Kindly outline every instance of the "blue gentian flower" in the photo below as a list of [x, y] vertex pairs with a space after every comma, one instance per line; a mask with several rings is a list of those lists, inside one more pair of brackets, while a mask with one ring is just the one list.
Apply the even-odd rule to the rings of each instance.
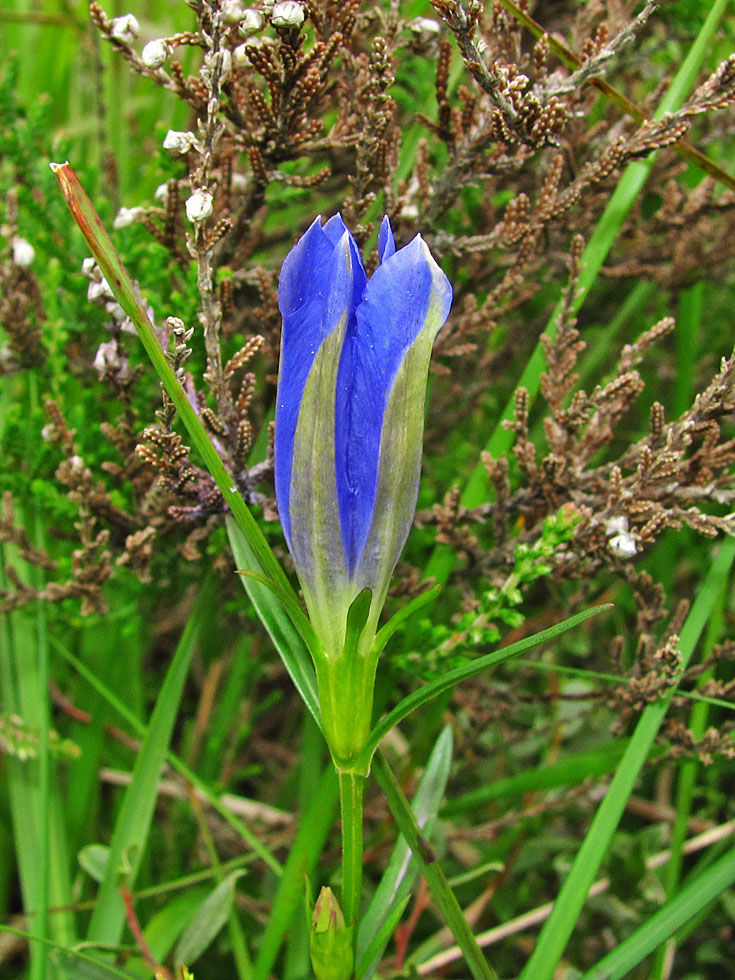
[[275, 487], [284, 534], [295, 563], [314, 630], [328, 656], [340, 656], [349, 606], [362, 589], [372, 590], [371, 618], [377, 623], [391, 576], [413, 520], [419, 483], [425, 394], [432, 345], [450, 310], [452, 292], [449, 282], [420, 236], [398, 251], [387, 216], [382, 222], [378, 242], [380, 265], [368, 281], [357, 244], [338, 214], [322, 225], [318, 217], [285, 259], [279, 280], [279, 302], [283, 323], [275, 431]]

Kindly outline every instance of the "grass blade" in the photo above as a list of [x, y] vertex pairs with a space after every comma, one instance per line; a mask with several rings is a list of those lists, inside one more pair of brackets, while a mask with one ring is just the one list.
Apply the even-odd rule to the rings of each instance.
[[[590, 888], [598, 872], [632, 791], [662, 723], [674, 694], [673, 690], [662, 699], [646, 707], [639, 720], [605, 798], [599, 808], [530, 959], [521, 975], [522, 980], [551, 980], [573, 930]], [[680, 634], [679, 651], [685, 668], [708, 620], [735, 558], [735, 540], [728, 538], [722, 545], [699, 592]]]
[[103, 944], [119, 943], [125, 921], [125, 907], [117, 886], [120, 865], [124, 859], [130, 868], [128, 884], [132, 887], [144, 851], [157, 798], [157, 784], [170, 741], [199, 628], [199, 610], [213, 599], [213, 579], [210, 575], [205, 582], [176, 650], [157, 699], [148, 730], [135, 762], [132, 781], [126, 791], [113, 831], [105, 876], [100, 888], [88, 932], [88, 941]]
[[684, 887], [678, 895], [656, 912], [653, 916], [591, 970], [584, 974], [581, 980], [621, 980], [628, 975], [633, 968], [670, 937], [691, 918], [733, 884], [735, 880], [735, 850], [730, 849], [714, 865]]
[[[578, 290], [572, 306], [574, 313], [578, 313], [623, 225], [628, 214], [650, 173], [657, 155], [653, 152], [647, 159], [629, 164], [622, 176], [582, 255]], [[706, 57], [716, 28], [726, 8], [727, 0], [715, 0], [705, 23], [655, 113], [656, 119], [680, 106], [689, 92]], [[514, 393], [509, 399], [485, 448], [495, 458], [506, 455], [511, 447], [514, 435], [502, 424], [514, 416]], [[540, 387], [540, 379], [545, 367], [544, 348], [539, 340], [516, 386], [527, 388], [532, 403]], [[476, 507], [486, 500], [489, 492], [487, 471], [483, 463], [478, 463], [462, 494], [461, 505], [468, 508]], [[447, 546], [437, 546], [423, 574], [442, 584], [446, 582], [457, 558]], [[563, 308], [561, 299], [549, 319], [544, 333], [551, 338], [555, 337], [557, 320]]]

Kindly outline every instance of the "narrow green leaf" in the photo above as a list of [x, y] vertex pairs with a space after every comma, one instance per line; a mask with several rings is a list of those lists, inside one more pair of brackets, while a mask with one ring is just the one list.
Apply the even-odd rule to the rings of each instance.
[[643, 925], [605, 957], [591, 970], [584, 974], [581, 980], [619, 980], [630, 975], [630, 971], [688, 921], [735, 882], [735, 851], [731, 849], [713, 865], [693, 881], [686, 885], [677, 896], [662, 907]]
[[526, 770], [479, 788], [447, 802], [440, 812], [441, 817], [446, 817], [476, 809], [491, 800], [509, 796], [546, 790], [566, 785], [579, 785], [587, 778], [604, 775], [613, 771], [625, 753], [628, 743], [628, 739], [619, 739], [608, 745], [602, 745], [591, 751], [572, 755], [555, 764]]
[[[522, 980], [551, 980], [604, 858], [628, 800], [648, 756], [675, 692], [671, 690], [665, 697], [647, 706], [640, 717], [623, 758], [578, 853], [571, 870], [563, 885], [550, 916], [542, 930], [532, 956], [521, 974]], [[679, 651], [685, 668], [706, 624], [735, 557], [735, 540], [729, 537], [723, 543], [712, 564], [680, 633]]]
[[[281, 865], [259, 839], [223, 802], [219, 794], [215, 792], [175, 754], [169, 751], [166, 756], [173, 769], [187, 782], [197, 790], [207, 802], [275, 874], [280, 875], [282, 871]], [[139, 737], [146, 737], [148, 729], [143, 723], [94, 673], [55, 638], [51, 636], [51, 641], [56, 650], [120, 716]]]
[[[298, 692], [320, 729], [321, 721], [315, 672], [304, 641], [285, 610], [282, 603], [269, 586], [262, 585], [253, 578], [243, 575], [241, 580], [259, 617], [265, 626]], [[234, 520], [228, 518], [226, 522], [228, 535], [236, 562], [241, 569], [257, 571], [256, 563], [257, 559], [248, 540]], [[294, 602], [299, 603], [294, 596]]]
[[[572, 308], [575, 313], [580, 310], [635, 201], [646, 182], [657, 156], [654, 151], [645, 160], [632, 162], [626, 168], [595, 229], [586, 246], [580, 261], [581, 272], [576, 296]], [[661, 101], [655, 114], [657, 119], [679, 107], [692, 87], [708, 51], [715, 30], [726, 8], [727, 0], [715, 0], [706, 21], [688, 54]], [[545, 368], [544, 346], [539, 339], [515, 387], [524, 387], [529, 393], [531, 405], [540, 389], [541, 376]], [[509, 453], [513, 440], [513, 433], [503, 425], [514, 416], [514, 393], [508, 401], [485, 448], [496, 459]], [[486, 500], [489, 491], [487, 469], [479, 462], [462, 494], [461, 505], [470, 509]], [[424, 573], [442, 583], [446, 582], [457, 558], [447, 546], [436, 547]], [[560, 300], [549, 319], [544, 334], [551, 339], [555, 336], [563, 301]]]
[[547, 629], [455, 669], [432, 681], [407, 696], [375, 726], [358, 761], [358, 765], [367, 766], [381, 740], [392, 728], [413, 711], [438, 695], [465, 680], [475, 676], [487, 669], [519, 655], [529, 649], [554, 638], [595, 616], [612, 608], [610, 603], [589, 608]]
[[91, 878], [99, 883], [103, 881], [109, 862], [109, 847], [97, 843], [84, 846], [77, 855], [77, 859], [80, 866]]
[[233, 907], [236, 881], [244, 872], [238, 871], [229, 875], [208, 894], [181, 936], [175, 951], [174, 960], [176, 967], [189, 966], [196, 961], [209, 947], [226, 923]]
[[[417, 864], [404, 837], [399, 837], [387, 868], [360, 923], [357, 942], [357, 977], [361, 980], [370, 980], [374, 973], [409, 897], [418, 869]], [[417, 824], [430, 840], [432, 827], [444, 795], [452, 761], [453, 741], [451, 728], [447, 727], [440, 734], [428, 760], [411, 805]]]
[[311, 875], [331, 830], [336, 813], [338, 797], [338, 780], [331, 762], [322, 775], [314, 794], [301, 820], [297, 834], [292, 844], [273, 902], [254, 967], [252, 980], [269, 980], [281, 946], [290, 928], [294, 915], [303, 908], [304, 894], [304, 874]]
[[67, 204], [115, 297], [131, 320], [161, 382], [172, 401], [191, 439], [220, 490], [252, 552], [252, 558], [245, 567], [259, 572], [276, 582], [286, 591], [291, 590], [290, 582], [275, 557], [258, 525], [236, 487], [163, 351], [144, 305], [92, 203], [70, 165], [51, 163], [51, 168], [56, 177]]
[[438, 595], [443, 586], [438, 585], [416, 596], [394, 614], [391, 618], [378, 632], [373, 643], [372, 653], [375, 657], [380, 654], [399, 627], [424, 606], [432, 602]]
[[133, 884], [146, 843], [157, 799], [157, 784], [169, 744], [199, 627], [199, 610], [203, 604], [213, 600], [213, 578], [208, 575], [180, 640], [158, 696], [147, 733], [136, 759], [131, 782], [125, 793], [112, 836], [106, 870], [97, 898], [88, 933], [89, 941], [104, 944], [114, 944], [120, 941], [125, 921], [125, 907], [118, 891], [118, 874], [126, 854], [129, 865], [129, 885]]
[[[316, 638], [308, 618], [293, 594], [285, 592], [277, 583], [256, 571], [244, 569], [238, 569], [237, 574], [265, 586], [281, 602], [308, 649], [313, 650], [317, 645]], [[240, 534], [239, 529], [233, 521], [233, 529], [235, 534]]]

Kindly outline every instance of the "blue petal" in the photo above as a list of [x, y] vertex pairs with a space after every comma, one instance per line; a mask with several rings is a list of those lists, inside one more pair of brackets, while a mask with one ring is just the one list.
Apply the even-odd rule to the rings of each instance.
[[344, 234], [349, 232], [341, 216], [341, 214], [337, 213], [327, 221], [323, 227], [324, 232], [334, 246], [337, 244]]
[[350, 269], [345, 260], [345, 250], [337, 248], [322, 228], [318, 217], [287, 257], [282, 268], [279, 283], [279, 305], [283, 318], [283, 325], [276, 410], [275, 461], [275, 480], [276, 494], [285, 537], [291, 546], [291, 520], [288, 503], [291, 478], [294, 437], [305, 384], [316, 354], [324, 340], [332, 331], [346, 310], [351, 314], [354, 307], [354, 290], [364, 290], [365, 273], [360, 262], [356, 270], [354, 260]]
[[[362, 303], [358, 306], [354, 322], [349, 324], [338, 371], [335, 413], [335, 467], [340, 526], [348, 573], [353, 574], [360, 560], [371, 528], [376, 499], [383, 419], [389, 392], [406, 353], [427, 324], [430, 303], [432, 307], [431, 322], [435, 331], [444, 323], [451, 304], [451, 288], [446, 278], [431, 257], [422, 239], [418, 236], [408, 245], [384, 260], [368, 283]], [[383, 243], [392, 239], [388, 228]]]
[[381, 263], [391, 257], [395, 252], [395, 242], [390, 221], [386, 214], [382, 220], [378, 236], [378, 248], [379, 262]]

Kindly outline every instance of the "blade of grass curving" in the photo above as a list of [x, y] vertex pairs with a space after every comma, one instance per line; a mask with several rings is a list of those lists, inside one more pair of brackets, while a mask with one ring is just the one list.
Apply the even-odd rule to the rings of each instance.
[[101, 944], [114, 944], [120, 941], [126, 918], [125, 906], [118, 889], [119, 868], [124, 862], [129, 869], [126, 884], [133, 886], [146, 844], [157, 798], [157, 786], [177, 716], [185, 682], [199, 631], [201, 610], [214, 599], [214, 579], [211, 572], [205, 580], [177, 647], [156, 701], [148, 729], [135, 761], [132, 780], [125, 793], [113, 830], [105, 875], [99, 889], [87, 936], [89, 941]]
[[[499, 0], [500, 4], [521, 24], [538, 39], [544, 36], [548, 39], [550, 50], [569, 68], [576, 69], [580, 67], [583, 59], [566, 46], [556, 33], [549, 33], [525, 11], [512, 0]], [[719, 181], [725, 186], [735, 189], [735, 178], [682, 138], [673, 145], [673, 149], [682, 157]], [[646, 118], [646, 114], [631, 100], [603, 78], [591, 77], [587, 82], [606, 96], [613, 104], [640, 123]]]
[[[165, 756], [172, 767], [182, 778], [196, 789], [208, 803], [249, 847], [279, 876], [282, 872], [282, 868], [279, 862], [251, 831], [231, 811], [222, 801], [222, 799], [177, 756], [169, 751]], [[120, 716], [140, 738], [145, 738], [148, 730], [144, 723], [84, 664], [52, 636], [51, 641], [55, 649]]]
[[[521, 975], [522, 980], [549, 980], [553, 977], [591, 886], [604, 859], [623, 812], [675, 693], [673, 688], [668, 694], [645, 708], [605, 797], [579, 850], [576, 859], [555, 903], [554, 908], [541, 933], [533, 953]], [[735, 540], [728, 538], [723, 543], [712, 564], [680, 633], [679, 650], [684, 668], [688, 664], [696, 644], [705, 627], [735, 558]]]
[[246, 566], [272, 580], [286, 592], [293, 588], [233, 481], [173, 370], [160, 343], [143, 303], [94, 207], [70, 165], [51, 163], [51, 168], [56, 177], [67, 204], [115, 297], [131, 320], [161, 382], [172, 401], [193, 443], [231, 510], [234, 519], [248, 543], [252, 553], [252, 563]]
[[[396, 844], [387, 868], [360, 923], [357, 941], [357, 965], [356, 974], [358, 980], [371, 980], [408, 899], [418, 869], [405, 838], [401, 837]], [[453, 741], [451, 728], [446, 727], [440, 734], [432, 750], [411, 804], [417, 825], [428, 837], [444, 795], [452, 761]], [[391, 922], [391, 929], [385, 928]]]
[[630, 971], [710, 902], [735, 883], [735, 850], [730, 848], [714, 865], [683, 888], [679, 894], [660, 909], [644, 924], [581, 978], [581, 980], [619, 980], [630, 975]]
[[252, 980], [266, 980], [270, 977], [280, 949], [295, 914], [302, 912], [305, 893], [304, 888], [304, 876], [312, 874], [319, 856], [327, 840], [337, 812], [338, 794], [337, 774], [330, 762], [322, 775], [313, 797], [301, 820], [298, 831], [294, 840], [276, 892], [253, 971]]
[[76, 980], [133, 980], [140, 980], [133, 974], [129, 973], [110, 963], [103, 963], [93, 956], [80, 949], [74, 949], [52, 940], [39, 938], [28, 932], [0, 922], [0, 932], [26, 939], [30, 943], [36, 942], [42, 943], [50, 950], [56, 952], [64, 970], [63, 977], [67, 980], [72, 977]]
[[413, 598], [394, 614], [391, 618], [378, 632], [373, 642], [372, 653], [377, 656], [383, 649], [398, 629], [412, 616], [424, 606], [432, 602], [438, 595], [441, 590], [441, 586], [435, 586]]
[[[572, 307], [575, 314], [579, 312], [632, 206], [650, 174], [657, 155], [654, 151], [647, 159], [628, 164], [582, 255], [579, 285]], [[689, 92], [708, 53], [712, 38], [726, 7], [727, 0], [715, 0], [708, 16], [688, 54], [660, 103], [655, 114], [657, 119], [680, 106]], [[514, 435], [502, 424], [514, 416], [514, 393], [508, 401], [485, 448], [494, 459], [508, 454]], [[540, 379], [545, 367], [543, 345], [539, 340], [524, 369], [516, 387], [523, 387], [529, 392], [531, 404], [540, 389]], [[487, 469], [479, 462], [462, 493], [461, 506], [471, 508], [478, 506], [486, 500], [489, 492]], [[439, 545], [435, 548], [424, 574], [442, 584], [447, 581], [456, 560], [454, 553], [446, 546]], [[552, 339], [556, 334], [557, 320], [562, 310], [561, 299], [549, 319], [544, 334]]]
[[601, 776], [613, 771], [626, 751], [628, 739], [620, 739], [591, 751], [579, 753], [554, 764], [523, 771], [515, 775], [495, 781], [447, 802], [440, 812], [440, 817], [448, 817], [475, 809], [494, 799], [556, 788], [567, 785], [579, 785], [590, 777]]
[[[667, 897], [671, 899], [675, 894], [680, 880], [685, 844], [701, 762], [697, 757], [681, 761], [679, 769], [676, 803], [676, 815], [671, 832], [671, 855], [664, 874], [664, 885]], [[706, 661], [723, 632], [726, 601], [730, 582], [726, 579], [708, 623], [701, 659]], [[709, 707], [706, 702], [699, 701], [693, 705], [690, 715], [688, 729], [695, 741], [701, 739], [706, 729]], [[667, 961], [667, 947], [663, 946], [658, 952], [649, 980], [663, 980], [668, 974]], [[713, 678], [714, 670], [710, 667], [700, 675], [697, 681], [699, 688]], [[673, 937], [669, 942], [674, 943]]]
[[477, 675], [487, 669], [519, 655], [535, 646], [552, 639], [611, 608], [611, 604], [604, 604], [587, 609], [549, 628], [478, 659], [447, 672], [437, 679], [426, 684], [406, 697], [374, 727], [358, 760], [358, 767], [368, 764], [383, 737], [397, 724], [412, 712], [438, 695], [452, 688], [461, 682]]
[[[67, 204], [116, 298], [135, 326], [141, 341], [188, 434], [231, 510], [230, 526], [236, 525], [241, 533], [239, 562], [244, 569], [261, 574], [267, 580], [271, 580], [286, 594], [293, 593], [292, 586], [239, 492], [167, 359], [143, 304], [103, 224], [70, 164], [51, 164]], [[299, 692], [318, 721], [319, 715], [315, 708], [315, 684], [308, 656], [281, 604], [265, 586], [254, 583], [244, 585], [254, 605], [270, 633]], [[294, 593], [292, 602], [299, 603]]]
[[373, 761], [374, 774], [385, 795], [392, 813], [401, 832], [419, 863], [432, 896], [439, 907], [445, 923], [449, 927], [456, 942], [462, 950], [466, 964], [475, 980], [498, 980], [498, 976], [481, 951], [442, 869], [417, 824], [410, 806], [382, 753], [378, 750]]

